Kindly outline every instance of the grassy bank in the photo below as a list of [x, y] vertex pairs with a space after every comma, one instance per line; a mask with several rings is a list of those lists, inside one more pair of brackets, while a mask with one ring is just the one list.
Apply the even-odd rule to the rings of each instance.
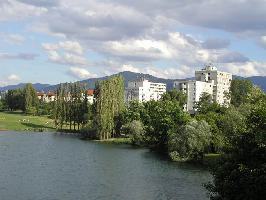
[[131, 144], [131, 142], [130, 138], [110, 138], [112, 139], [104, 140], [94, 140], [92, 141], [108, 144]]
[[43, 116], [32, 116], [26, 115], [20, 112], [0, 112], [0, 130], [4, 130], [23, 131], [55, 131], [53, 120]]

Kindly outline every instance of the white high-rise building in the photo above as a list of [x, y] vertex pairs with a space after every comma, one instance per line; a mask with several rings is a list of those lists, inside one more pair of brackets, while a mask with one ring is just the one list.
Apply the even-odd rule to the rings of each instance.
[[195, 105], [197, 101], [199, 101], [200, 98], [203, 93], [207, 93], [211, 95], [214, 102], [216, 102], [221, 105], [228, 105], [228, 99], [225, 93], [229, 93], [232, 78], [232, 74], [225, 72], [218, 71], [217, 68], [211, 65], [207, 65], [204, 69], [197, 71], [195, 71], [195, 79], [197, 80], [192, 80], [178, 81], [174, 82], [174, 88], [175, 88], [182, 91], [187, 94], [187, 103], [184, 107], [184, 110], [189, 111], [187, 112], [194, 113], [195, 111]]
[[207, 66], [203, 69], [198, 71], [195, 71], [195, 77], [197, 81], [201, 81], [206, 82], [214, 81], [213, 94], [213, 100], [219, 104], [222, 105], [224, 105], [230, 103], [226, 101], [229, 101], [225, 98], [225, 94], [229, 92], [232, 79], [232, 74], [227, 72], [218, 71], [217, 68], [211, 65]]
[[126, 88], [125, 95], [126, 102], [132, 101], [135, 100], [141, 102], [146, 102], [151, 100], [155, 100], [156, 101], [160, 99], [163, 93], [164, 94], [166, 91], [166, 84], [162, 83], [157, 83], [151, 82], [143, 78], [140, 78], [140, 79], [133, 81], [129, 81], [128, 83], [128, 87]]

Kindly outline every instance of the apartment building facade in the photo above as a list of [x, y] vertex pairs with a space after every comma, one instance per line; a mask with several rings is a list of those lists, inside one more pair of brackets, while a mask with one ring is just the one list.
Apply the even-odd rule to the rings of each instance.
[[142, 102], [146, 102], [151, 100], [155, 100], [156, 101], [160, 99], [163, 93], [164, 94], [166, 91], [166, 84], [162, 83], [157, 83], [151, 82], [148, 80], [144, 78], [140, 78], [138, 79], [133, 81], [129, 81], [128, 84], [128, 86], [125, 91], [125, 101], [128, 102], [135, 100], [135, 101]]
[[195, 110], [196, 101], [197, 103], [204, 92], [211, 95], [213, 101], [218, 103], [218, 104], [227, 106], [229, 104], [230, 100], [226, 94], [229, 93], [232, 78], [232, 74], [226, 72], [218, 71], [217, 68], [211, 65], [207, 65], [203, 70], [195, 71], [195, 80], [191, 80], [177, 81], [174, 82], [174, 88], [181, 91], [187, 95], [187, 102], [183, 109], [191, 113], [195, 113], [196, 109]]

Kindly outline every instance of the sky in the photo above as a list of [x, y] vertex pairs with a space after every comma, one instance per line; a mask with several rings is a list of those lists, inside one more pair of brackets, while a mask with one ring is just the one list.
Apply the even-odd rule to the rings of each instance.
[[109, 75], [123, 71], [129, 71], [145, 73], [164, 78], [185, 78], [194, 76], [194, 71], [203, 68], [207, 63], [212, 63], [222, 71], [227, 71], [240, 76], [266, 76], [266, 0], [144, 0], [26, 0], [0, 0], [0, 86], [2, 86], [24, 82], [56, 84], [62, 82], [68, 82]]

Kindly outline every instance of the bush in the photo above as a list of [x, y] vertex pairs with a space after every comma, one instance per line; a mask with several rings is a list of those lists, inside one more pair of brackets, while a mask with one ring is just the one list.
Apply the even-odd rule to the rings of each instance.
[[135, 145], [139, 145], [143, 144], [144, 140], [144, 133], [145, 135], [144, 127], [141, 121], [135, 120], [131, 121], [133, 122], [127, 123], [127, 124], [122, 126], [122, 133], [129, 136], [131, 140], [131, 143]]
[[81, 128], [80, 132], [82, 136], [82, 137], [90, 139], [97, 139], [97, 129], [93, 126], [91, 122], [90, 121], [87, 125], [82, 128]]
[[229, 153], [223, 156], [220, 162], [212, 169], [212, 173], [214, 178], [213, 182], [206, 185], [206, 187], [209, 191], [212, 200], [229, 200], [233, 199], [246, 200], [264, 200], [266, 195], [266, 146], [259, 144], [256, 140], [256, 133], [244, 133], [244, 134], [235, 138], [235, 143], [233, 147]]
[[174, 160], [182, 161], [191, 160], [200, 160], [200, 162], [203, 158], [204, 152], [207, 147], [210, 143], [211, 139], [211, 134], [210, 127], [207, 122], [203, 121], [198, 121], [194, 120], [183, 126], [178, 130], [172, 130], [170, 134], [168, 145], [168, 153], [171, 159]]
[[36, 115], [37, 114], [37, 110], [36, 107], [28, 107], [25, 112], [26, 114], [31, 115]]

